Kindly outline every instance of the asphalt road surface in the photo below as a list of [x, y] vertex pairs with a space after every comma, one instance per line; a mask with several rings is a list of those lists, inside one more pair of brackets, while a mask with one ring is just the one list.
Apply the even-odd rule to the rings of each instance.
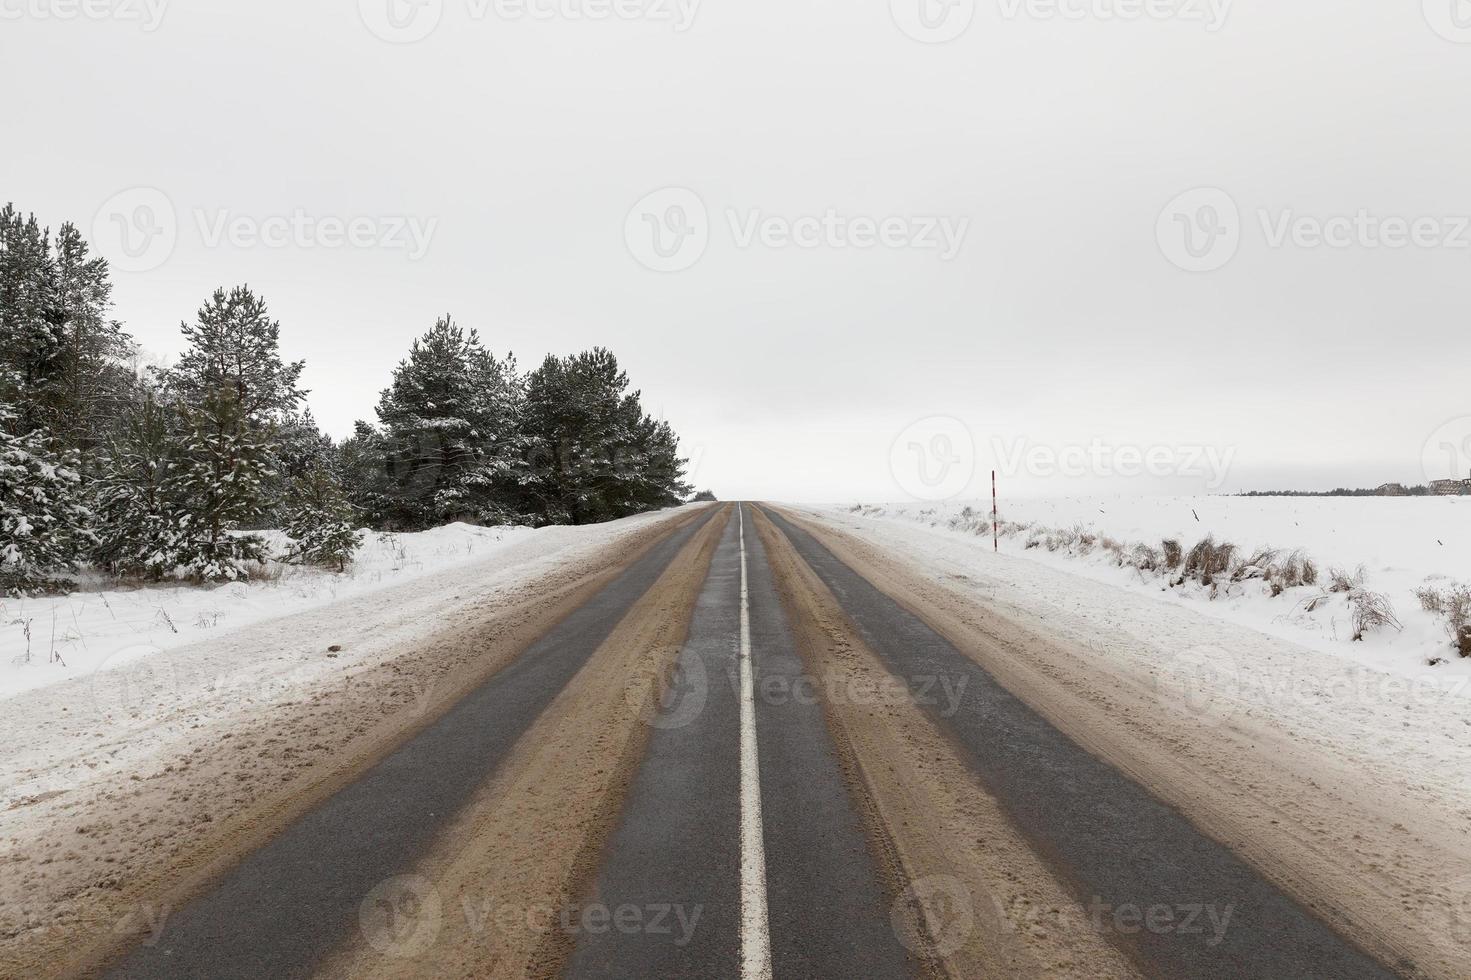
[[350, 782], [175, 906], [156, 934], [119, 952], [96, 971], [113, 977], [500, 976], [784, 978], [1039, 976], [1368, 978], [1415, 975], [1412, 964], [1380, 964], [1246, 860], [1061, 731], [867, 575], [834, 555], [816, 528], [774, 507], [714, 505], [675, 525], [501, 669]]

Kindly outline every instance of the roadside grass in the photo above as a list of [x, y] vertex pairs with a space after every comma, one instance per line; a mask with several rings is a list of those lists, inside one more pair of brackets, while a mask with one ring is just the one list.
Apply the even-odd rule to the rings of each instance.
[[[1404, 629], [1389, 595], [1366, 588], [1367, 574], [1362, 565], [1351, 571], [1336, 567], [1323, 571], [1321, 565], [1301, 548], [1285, 550], [1265, 545], [1249, 551], [1209, 534], [1188, 546], [1172, 537], [1155, 542], [1126, 541], [1079, 524], [1060, 528], [1023, 521], [1013, 522], [983, 509], [968, 507], [948, 519], [932, 508], [918, 513], [923, 520], [956, 532], [990, 536], [994, 521], [998, 536], [1019, 542], [1022, 550], [1040, 550], [1081, 559], [1102, 551], [1118, 567], [1133, 569], [1142, 581], [1160, 580], [1165, 589], [1198, 591], [1211, 600], [1226, 596], [1244, 596], [1256, 590], [1272, 599], [1290, 595], [1296, 612], [1314, 613], [1335, 601], [1347, 606], [1353, 641], [1362, 641], [1372, 632]], [[1425, 611], [1444, 618], [1454, 646], [1463, 657], [1471, 657], [1471, 587], [1458, 585], [1441, 591], [1427, 586], [1415, 592]], [[888, 513], [884, 506], [854, 504], [848, 512], [864, 517], [882, 517]]]
[[1424, 586], [1415, 591], [1424, 611], [1443, 618], [1453, 643], [1462, 657], [1471, 659], [1471, 586], [1456, 584], [1444, 589], [1438, 589], [1432, 586]]

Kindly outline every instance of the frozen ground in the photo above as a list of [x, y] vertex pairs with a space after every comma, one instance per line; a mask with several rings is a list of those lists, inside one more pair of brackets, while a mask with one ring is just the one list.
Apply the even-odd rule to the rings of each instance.
[[[1471, 661], [1456, 656], [1444, 619], [1422, 611], [1414, 589], [1471, 582], [1471, 498], [1251, 498], [1223, 497], [1080, 497], [1003, 501], [999, 513], [1004, 521], [1055, 530], [1082, 530], [1126, 544], [1145, 543], [1157, 548], [1165, 537], [1176, 539], [1187, 549], [1207, 535], [1236, 544], [1243, 555], [1268, 547], [1287, 553], [1299, 549], [1318, 565], [1320, 584], [1291, 588], [1274, 597], [1264, 581], [1223, 582], [1213, 591], [1191, 583], [1172, 588], [1167, 576], [1148, 575], [1118, 564], [1117, 557], [1100, 547], [1065, 546], [1050, 552], [1044, 543], [1027, 548], [1032, 531], [1001, 535], [1001, 552], [1132, 590], [1402, 676], [1471, 679]], [[814, 510], [909, 526], [915, 534], [968, 539], [978, 557], [990, 553], [989, 500], [938, 504], [835, 505]], [[1352, 573], [1363, 566], [1365, 588], [1388, 596], [1403, 629], [1381, 628], [1354, 643], [1347, 598], [1341, 594], [1324, 596], [1329, 571], [1336, 567]]]

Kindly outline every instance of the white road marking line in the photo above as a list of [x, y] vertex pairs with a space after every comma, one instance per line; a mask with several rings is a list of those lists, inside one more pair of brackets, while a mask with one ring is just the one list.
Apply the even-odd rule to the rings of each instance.
[[741, 569], [740, 664], [741, 704], [740, 708], [741, 772], [740, 786], [741, 804], [741, 975], [744, 980], [770, 980], [772, 972], [766, 885], [766, 877], [754, 697], [754, 683], [749, 624], [749, 599], [744, 531], [744, 506], [738, 504]]

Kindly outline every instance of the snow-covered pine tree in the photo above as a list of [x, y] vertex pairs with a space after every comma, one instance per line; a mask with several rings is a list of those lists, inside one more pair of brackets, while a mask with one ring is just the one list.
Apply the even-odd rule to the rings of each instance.
[[11, 406], [12, 418], [5, 428], [12, 433], [30, 433], [41, 427], [43, 419], [34, 393], [42, 388], [60, 347], [45, 316], [51, 263], [47, 236], [33, 215], [25, 218], [9, 203], [0, 212], [0, 400]]
[[[673, 506], [682, 502], [694, 489], [685, 479], [688, 460], [679, 456], [679, 440], [669, 423], [643, 414], [639, 409], [640, 417], [633, 453], [638, 465], [624, 470], [626, 506], [632, 508], [631, 512], [639, 512]], [[636, 392], [633, 398], [636, 405], [638, 397]]]
[[377, 411], [383, 430], [390, 522], [398, 527], [419, 528], [457, 519], [488, 523], [505, 519], [509, 512], [497, 495], [496, 484], [512, 463], [516, 385], [513, 362], [502, 362], [484, 349], [475, 331], [466, 333], [447, 316], [414, 343], [407, 358], [395, 369], [390, 387], [382, 393]]
[[528, 507], [550, 523], [587, 523], [608, 520], [676, 503], [691, 490], [682, 480], [685, 461], [677, 456], [677, 440], [669, 426], [643, 414], [639, 392], [627, 392], [629, 381], [610, 350], [596, 348], [568, 358], [549, 357], [527, 380], [520, 418], [524, 460], [519, 483]]
[[327, 468], [316, 468], [300, 475], [293, 482], [293, 493], [284, 530], [292, 542], [282, 560], [334, 568], [340, 572], [351, 562], [362, 539], [362, 533], [356, 530], [353, 523], [354, 513], [334, 475]]
[[175, 367], [164, 374], [166, 388], [185, 423], [182, 460], [170, 478], [167, 495], [181, 510], [181, 563], [202, 579], [236, 579], [247, 574], [249, 563], [266, 560], [263, 539], [241, 531], [254, 527], [269, 507], [265, 489], [272, 476], [274, 430], [306, 396], [297, 386], [304, 362], [284, 363], [279, 354], [279, 323], [270, 319], [265, 302], [244, 285], [228, 292], [218, 289], [198, 314], [197, 323], [180, 325], [190, 345]]
[[76, 569], [80, 558], [96, 543], [89, 528], [92, 517], [81, 501], [80, 479], [69, 458], [58, 455], [41, 432], [15, 432], [21, 420], [10, 405], [0, 401], [0, 591], [27, 592], [57, 585], [62, 576]]
[[89, 514], [81, 492], [77, 450], [84, 448], [74, 436], [95, 416], [90, 407], [97, 386], [81, 380], [89, 368], [99, 372], [101, 361], [77, 357], [76, 337], [89, 337], [85, 349], [117, 327], [113, 322], [78, 330], [80, 320], [92, 324], [94, 313], [107, 307], [106, 266], [90, 264], [75, 228], [65, 225], [56, 256], [52, 255], [49, 236], [33, 215], [25, 217], [8, 204], [0, 212], [0, 585], [7, 589], [30, 589], [49, 585], [78, 565], [92, 545]]
[[600, 349], [564, 359], [550, 354], [527, 379], [521, 415], [521, 436], [524, 455], [518, 488], [527, 496], [526, 508], [547, 524], [588, 523], [605, 519], [608, 510], [601, 492], [613, 460], [615, 418], [619, 402], [615, 393], [628, 383], [611, 354]]
[[95, 484], [98, 544], [95, 557], [100, 565], [118, 576], [143, 576], [156, 581], [173, 571], [183, 560], [183, 515], [168, 494], [179, 487], [172, 481], [183, 458], [181, 419], [158, 399], [158, 392], [145, 385], [124, 409]]
[[309, 407], [300, 412], [286, 414], [276, 428], [275, 442], [276, 468], [282, 478], [292, 481], [313, 471], [333, 465], [335, 454], [332, 439], [321, 431]]
[[181, 330], [189, 346], [176, 365], [166, 373], [169, 390], [187, 401], [197, 403], [223, 390], [228, 393], [242, 422], [260, 427], [279, 422], [296, 409], [307, 393], [297, 387], [305, 362], [283, 362], [279, 347], [280, 324], [270, 318], [264, 298], [256, 296], [247, 284], [228, 291], [217, 289], [207, 304], [198, 311], [196, 324], [181, 323]]
[[174, 503], [173, 513], [178, 515], [178, 564], [192, 577], [204, 581], [237, 580], [248, 576], [251, 564], [265, 563], [269, 557], [264, 537], [242, 530], [256, 527], [265, 509], [264, 483], [272, 477], [270, 431], [245, 424], [239, 405], [227, 389], [221, 389], [198, 405], [181, 411], [185, 427], [179, 464], [171, 470], [165, 489], [165, 497]]
[[24, 218], [9, 204], [0, 213], [0, 363], [10, 368], [10, 383], [0, 397], [10, 401], [19, 419], [12, 431], [45, 430], [61, 451], [76, 453], [84, 474], [91, 471], [94, 450], [103, 437], [112, 408], [124, 398], [131, 378], [121, 364], [133, 348], [130, 340], [110, 314], [111, 286], [106, 260], [89, 256], [89, 248], [74, 225], [64, 223], [54, 245], [33, 216]]
[[45, 314], [56, 349], [44, 387], [34, 393], [44, 400], [44, 424], [63, 447], [77, 454], [84, 476], [93, 472], [96, 450], [104, 439], [109, 424], [131, 392], [133, 377], [124, 365], [134, 348], [131, 340], [111, 314], [111, 286], [107, 260], [89, 256], [89, 248], [74, 225], [64, 223], [56, 239], [47, 290]]
[[321, 432], [310, 409], [305, 407], [299, 412], [287, 413], [274, 428], [272, 468], [275, 474], [266, 484], [265, 490], [268, 506], [265, 518], [275, 527], [287, 520], [294, 504], [296, 480], [316, 470], [334, 469], [338, 462], [336, 450], [330, 437]]
[[385, 528], [396, 526], [396, 515], [399, 509], [398, 502], [390, 476], [389, 454], [386, 438], [367, 421], [357, 420], [352, 435], [336, 446], [334, 471], [340, 474], [346, 497], [367, 526]]

